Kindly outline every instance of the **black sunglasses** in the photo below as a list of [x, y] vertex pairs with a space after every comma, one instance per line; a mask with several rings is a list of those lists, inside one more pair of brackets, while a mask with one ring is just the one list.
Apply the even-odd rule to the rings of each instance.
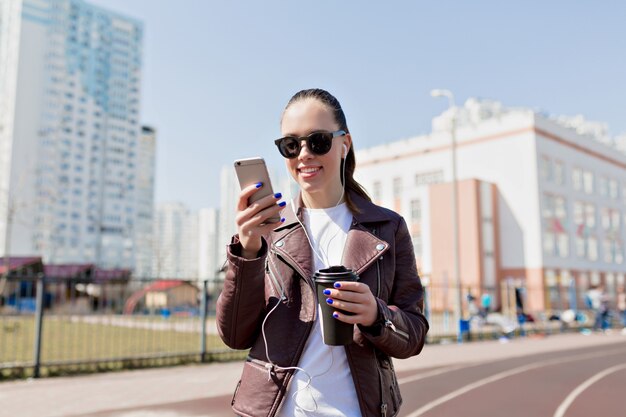
[[317, 155], [323, 155], [329, 152], [332, 147], [332, 139], [336, 137], [346, 135], [346, 132], [342, 130], [331, 132], [314, 132], [304, 137], [287, 136], [274, 141], [279, 151], [283, 157], [290, 159], [296, 158], [300, 154], [301, 148], [301, 141], [306, 140], [307, 148], [313, 153]]

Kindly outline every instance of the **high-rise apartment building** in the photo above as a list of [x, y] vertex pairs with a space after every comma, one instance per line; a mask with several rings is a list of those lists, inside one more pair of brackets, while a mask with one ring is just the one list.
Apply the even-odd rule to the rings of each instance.
[[0, 0], [0, 253], [8, 252], [13, 255], [41, 255], [47, 263], [93, 262], [102, 267], [133, 268], [137, 256], [135, 239], [143, 237], [142, 226], [149, 217], [147, 205], [152, 184], [139, 174], [140, 168], [151, 164], [150, 145], [141, 145], [140, 105], [143, 29], [142, 22], [79, 0]]

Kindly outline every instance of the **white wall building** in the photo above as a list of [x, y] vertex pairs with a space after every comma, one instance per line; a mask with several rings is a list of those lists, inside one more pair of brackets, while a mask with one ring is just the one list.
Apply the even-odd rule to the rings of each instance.
[[[617, 284], [624, 283], [626, 227], [626, 156], [603, 136], [597, 140], [591, 137], [594, 132], [607, 133], [600, 123], [581, 133], [564, 125], [564, 119], [554, 120], [527, 109], [506, 109], [498, 102], [481, 102], [470, 98], [457, 113], [457, 176], [459, 183], [460, 267], [463, 284], [489, 286], [506, 280], [525, 287], [536, 296], [529, 301], [532, 308], [565, 308], [564, 292], [571, 283], [577, 283], [579, 291], [602, 281], [613, 293]], [[450, 122], [452, 113], [448, 111], [433, 120], [433, 134], [389, 143], [360, 151], [357, 155], [357, 179], [368, 189], [374, 200], [403, 214], [412, 231], [421, 273], [429, 277], [433, 285], [452, 284], [451, 184], [452, 179]]]
[[156, 209], [153, 232], [154, 236], [152, 263], [152, 277], [158, 279], [182, 279], [195, 280], [198, 276], [198, 246], [199, 242], [198, 235], [198, 216], [181, 203], [172, 202], [158, 204]]
[[220, 222], [219, 210], [212, 208], [205, 208], [198, 211], [198, 236], [199, 234], [198, 249], [199, 253], [198, 258], [198, 278], [201, 280], [213, 280], [220, 276], [218, 272], [221, 268], [224, 261], [220, 259], [218, 255], [219, 249], [218, 235]]
[[46, 263], [95, 263], [102, 267], [117, 268], [134, 268], [138, 196], [137, 185], [139, 158], [138, 151], [141, 129], [139, 122], [143, 32], [142, 22], [77, 0], [0, 0], [0, 253], [8, 252], [12, 255], [41, 255]]
[[134, 242], [135, 246], [135, 266], [134, 277], [146, 278], [152, 276], [152, 245], [153, 239], [154, 205], [155, 167], [156, 141], [156, 132], [154, 128], [147, 126], [143, 126], [137, 149], [137, 171], [135, 180], [136, 194], [136, 207], [135, 238]]

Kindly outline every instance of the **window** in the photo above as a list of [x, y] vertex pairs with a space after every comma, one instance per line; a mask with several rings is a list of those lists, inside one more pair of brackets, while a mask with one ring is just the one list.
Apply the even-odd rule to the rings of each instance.
[[582, 170], [579, 168], [574, 168], [572, 171], [572, 183], [575, 190], [578, 191], [582, 190]]
[[592, 172], [590, 171], [584, 171], [583, 174], [583, 188], [585, 193], [588, 194], [593, 194], [594, 192], [594, 176]]
[[393, 179], [393, 194], [394, 198], [400, 198], [402, 194], [402, 178], [398, 177], [397, 177]]
[[612, 239], [609, 238], [604, 241], [603, 245], [604, 257], [604, 262], [609, 263], [622, 264], [624, 260], [623, 249], [622, 244], [620, 240]]
[[546, 156], [542, 156], [541, 159], [540, 168], [541, 178], [546, 181], [552, 181], [553, 177], [552, 166], [552, 162], [550, 158]]
[[618, 200], [619, 198], [619, 192], [618, 181], [613, 179], [610, 179], [608, 185], [608, 193], [609, 197], [613, 200]]
[[421, 207], [421, 201], [419, 200], [412, 200], [411, 203], [411, 218], [413, 223], [420, 223], [421, 221], [422, 216]]
[[414, 180], [416, 186], [432, 184], [439, 183], [443, 182], [443, 171], [429, 171], [431, 172], [417, 173]]
[[575, 241], [574, 239], [576, 257], [593, 260], [597, 259], [597, 250], [595, 236], [594, 237], [596, 223], [595, 216], [595, 207], [593, 204], [580, 201], [575, 201], [573, 208], [573, 220], [575, 227]]
[[550, 194], [544, 194], [542, 204], [543, 232], [543, 243], [544, 253], [548, 255], [559, 256], [564, 258], [569, 256], [569, 238], [567, 228], [567, 212], [566, 201], [564, 197]]
[[598, 245], [596, 237], [590, 236], [588, 240], [588, 259], [592, 261], [597, 261], [598, 259]]
[[565, 183], [565, 171], [563, 162], [559, 161], [555, 161], [554, 168], [554, 179], [556, 184], [559, 185], [564, 185]]

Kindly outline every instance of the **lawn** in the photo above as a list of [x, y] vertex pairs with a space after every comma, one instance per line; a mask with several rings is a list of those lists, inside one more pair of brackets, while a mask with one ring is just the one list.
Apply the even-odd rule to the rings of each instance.
[[[118, 360], [132, 358], [177, 355], [200, 355], [200, 320], [196, 318], [186, 318], [151, 316], [103, 316], [45, 316], [42, 329], [41, 362], [45, 364], [64, 362]], [[34, 317], [0, 316], [0, 366], [17, 365], [27, 366], [33, 362], [35, 322]], [[214, 331], [211, 321], [206, 339], [207, 352], [228, 350]]]

